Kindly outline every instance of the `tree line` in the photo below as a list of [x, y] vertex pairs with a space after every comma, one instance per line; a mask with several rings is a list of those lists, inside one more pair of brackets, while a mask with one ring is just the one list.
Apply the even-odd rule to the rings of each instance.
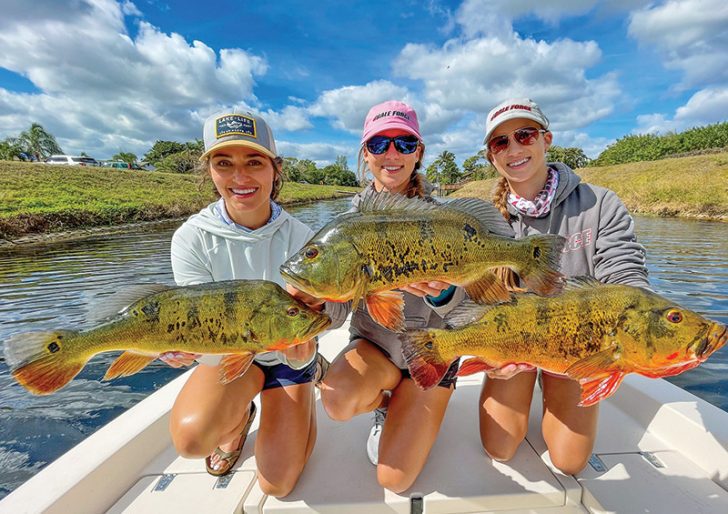
[[[715, 149], [728, 149], [728, 121], [702, 127], [692, 128], [681, 133], [671, 132], [664, 135], [643, 134], [625, 136], [607, 147], [596, 159], [590, 160], [580, 148], [553, 146], [548, 150], [547, 161], [562, 162], [575, 169], [591, 166], [602, 166], [658, 159]], [[463, 161], [462, 168], [458, 166], [455, 154], [445, 149], [424, 171], [426, 176], [432, 183], [446, 185], [465, 181], [489, 179], [497, 176], [495, 169], [488, 161], [483, 150]], [[320, 167], [313, 160], [288, 157], [283, 158], [283, 171], [287, 180], [300, 183], [357, 186], [359, 181], [353, 171], [349, 169], [346, 156], [338, 155], [334, 163]], [[191, 173], [197, 169], [200, 155], [204, 152], [204, 143], [198, 139], [185, 143], [157, 140], [152, 147], [142, 158], [142, 163], [152, 165], [159, 171], [177, 173]], [[64, 153], [53, 135], [49, 133], [38, 123], [32, 123], [30, 128], [16, 136], [0, 141], [0, 160], [11, 160], [16, 159], [42, 161], [51, 155]], [[119, 152], [111, 158], [136, 165], [138, 158], [133, 152]]]

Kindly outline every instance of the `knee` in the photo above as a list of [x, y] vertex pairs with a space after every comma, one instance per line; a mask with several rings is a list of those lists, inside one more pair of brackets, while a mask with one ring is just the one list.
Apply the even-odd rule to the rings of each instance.
[[302, 470], [295, 466], [293, 466], [281, 471], [280, 476], [275, 471], [264, 473], [263, 474], [259, 468], [258, 477], [259, 486], [264, 494], [278, 498], [284, 497], [291, 493], [296, 485]]
[[576, 452], [554, 452], [550, 450], [549, 453], [552, 464], [563, 473], [569, 475], [573, 475], [577, 474], [583, 470], [589, 460], [590, 454], [580, 454]]
[[511, 460], [517, 451], [522, 439], [517, 441], [501, 441], [496, 444], [490, 441], [482, 441], [483, 447], [488, 456], [492, 459], [497, 461], [504, 462]]
[[275, 484], [259, 478], [259, 484], [261, 489], [263, 493], [269, 496], [280, 498], [284, 497], [291, 493], [291, 492], [295, 486], [296, 480], [291, 483], [285, 483], [281, 482]]
[[527, 432], [527, 426], [519, 424], [506, 430], [501, 427], [497, 429], [487, 430], [481, 430], [481, 441], [483, 448], [488, 455], [494, 460], [505, 462], [513, 458], [523, 440], [524, 440]]
[[399, 494], [410, 488], [416, 479], [416, 474], [410, 474], [400, 469], [394, 469], [380, 464], [377, 468], [377, 480], [381, 486], [395, 493]]
[[330, 389], [321, 389], [321, 398], [324, 409], [329, 417], [335, 421], [347, 421], [354, 417], [355, 413], [355, 407], [351, 400], [351, 397], [337, 393], [336, 390]]
[[211, 441], [209, 431], [202, 429], [193, 423], [178, 423], [171, 426], [171, 434], [173, 443], [176, 450], [179, 455], [186, 458], [197, 458], [206, 456], [210, 454], [214, 448], [215, 442]]

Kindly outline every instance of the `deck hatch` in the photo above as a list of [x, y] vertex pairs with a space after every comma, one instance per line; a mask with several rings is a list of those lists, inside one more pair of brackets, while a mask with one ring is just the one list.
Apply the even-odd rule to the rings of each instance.
[[214, 487], [216, 489], [226, 489], [230, 483], [233, 477], [234, 473], [229, 473], [227, 474], [219, 477], [216, 481]]
[[588, 462], [593, 469], [598, 472], [603, 472], [607, 471], [607, 467], [600, 457], [596, 454], [592, 454]]
[[177, 475], [174, 473], [169, 473], [162, 475], [153, 489], [153, 492], [160, 492], [166, 490], [167, 488], [172, 482]]

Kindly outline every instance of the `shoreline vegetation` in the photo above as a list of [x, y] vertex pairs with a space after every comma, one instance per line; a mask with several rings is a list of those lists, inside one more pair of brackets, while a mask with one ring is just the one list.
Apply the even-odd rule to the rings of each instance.
[[[598, 167], [587, 167], [573, 170], [585, 182], [608, 188], [617, 194], [631, 213], [642, 215], [728, 222], [728, 152], [697, 155]], [[497, 178], [471, 182], [449, 195], [453, 197], [477, 197], [489, 200]]]
[[[53, 166], [44, 164], [9, 161], [0, 161], [0, 248], [31, 243], [74, 239], [93, 234], [103, 234], [122, 231], [130, 226], [153, 225], [183, 219], [197, 212], [216, 199], [211, 181], [201, 182], [199, 175], [74, 166]], [[282, 205], [291, 205], [351, 195], [361, 188], [353, 187], [285, 183], [277, 201]]]
[[[94, 234], [122, 231], [130, 226], [151, 225], [183, 219], [215, 200], [211, 182], [201, 183], [199, 175], [87, 167], [62, 166], [6, 161], [0, 161], [0, 247], [39, 242], [72, 239]], [[588, 167], [575, 170], [584, 181], [611, 189], [617, 193], [632, 213], [668, 217], [677, 217], [728, 222], [728, 152], [716, 153], [600, 167]], [[353, 187], [313, 185], [286, 182], [279, 197], [279, 203], [286, 205], [336, 198], [357, 192], [361, 188]], [[489, 198], [495, 179], [470, 182], [449, 196]]]

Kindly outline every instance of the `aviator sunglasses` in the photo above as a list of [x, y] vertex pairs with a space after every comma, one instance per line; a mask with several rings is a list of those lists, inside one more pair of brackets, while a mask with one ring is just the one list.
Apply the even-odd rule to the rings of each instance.
[[[547, 132], [546, 130], [533, 128], [534, 127], [525, 127], [512, 132], [513, 137], [518, 144], [525, 146], [529, 146], [535, 143], [539, 135]], [[488, 150], [495, 155], [504, 151], [508, 148], [510, 139], [509, 135], [502, 135], [490, 139], [487, 143]]]
[[367, 140], [365, 144], [368, 151], [373, 154], [378, 155], [383, 154], [388, 150], [390, 143], [394, 143], [395, 149], [402, 154], [411, 154], [416, 151], [419, 141], [417, 137], [410, 135], [403, 135], [392, 137], [381, 136], [377, 135]]

